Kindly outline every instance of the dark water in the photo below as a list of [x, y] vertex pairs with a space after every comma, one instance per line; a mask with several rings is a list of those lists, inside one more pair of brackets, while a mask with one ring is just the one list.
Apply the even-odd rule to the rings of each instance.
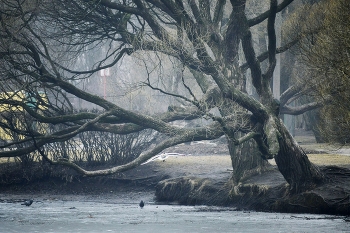
[[145, 207], [142, 209], [138, 207], [138, 203], [110, 203], [91, 201], [77, 201], [45, 200], [43, 201], [35, 202], [31, 207], [26, 207], [17, 202], [12, 203], [0, 202], [0, 232], [102, 232], [223, 232], [338, 232], [350, 232], [350, 222], [345, 221], [343, 216], [338, 217], [323, 215], [293, 214], [267, 213], [234, 211], [228, 208], [218, 208], [201, 206], [191, 207], [187, 206], [165, 205], [158, 205], [147, 202]]

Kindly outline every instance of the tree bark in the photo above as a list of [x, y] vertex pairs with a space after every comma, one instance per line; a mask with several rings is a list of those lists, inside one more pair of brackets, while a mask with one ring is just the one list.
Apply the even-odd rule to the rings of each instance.
[[243, 181], [253, 175], [260, 174], [268, 169], [269, 165], [268, 161], [263, 159], [262, 155], [258, 149], [256, 144], [254, 140], [250, 140], [243, 143], [237, 146], [232, 140], [228, 139], [228, 146], [230, 154], [232, 165], [233, 170], [232, 179], [234, 185], [238, 184], [238, 183]]
[[278, 153], [275, 157], [275, 160], [279, 170], [282, 174], [290, 186], [290, 194], [299, 193], [313, 188], [319, 184], [324, 180], [324, 176], [318, 167], [310, 162], [306, 154], [293, 138], [280, 120], [277, 118], [275, 119], [279, 134], [278, 137], [278, 142], [280, 146], [280, 149]]

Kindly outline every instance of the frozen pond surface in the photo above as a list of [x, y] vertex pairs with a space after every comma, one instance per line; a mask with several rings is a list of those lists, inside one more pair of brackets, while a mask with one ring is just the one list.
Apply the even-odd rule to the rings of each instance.
[[46, 200], [34, 202], [32, 206], [28, 207], [22, 205], [18, 202], [8, 203], [4, 202], [0, 204], [0, 232], [98, 232], [100, 233], [105, 232], [328, 232], [350, 232], [350, 222], [345, 221], [343, 217], [339, 217], [323, 215], [292, 214], [267, 213], [234, 211], [233, 209], [225, 208], [199, 206], [193, 207], [188, 206], [166, 205], [159, 205], [147, 202], [145, 207], [141, 210], [138, 206], [138, 203], [119, 203], [88, 201], [66, 200], [65, 201], [57, 200]]

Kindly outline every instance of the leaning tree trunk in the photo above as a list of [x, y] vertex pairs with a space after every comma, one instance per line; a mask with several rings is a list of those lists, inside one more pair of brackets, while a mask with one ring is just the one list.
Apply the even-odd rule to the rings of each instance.
[[322, 182], [324, 178], [324, 176], [318, 167], [310, 162], [306, 154], [290, 134], [278, 117], [275, 120], [278, 132], [279, 132], [278, 138], [279, 148], [279, 153], [275, 156], [275, 160], [279, 170], [289, 184], [291, 193], [297, 193], [314, 188], [318, 184]]
[[[263, 159], [261, 154], [257, 147], [257, 146], [254, 140], [247, 141], [237, 146], [232, 140], [228, 138], [228, 146], [230, 154], [233, 169], [232, 180], [235, 185], [254, 175], [259, 174], [268, 169], [269, 165], [268, 161]], [[239, 134], [241, 133], [236, 133]], [[239, 136], [241, 135], [236, 135]]]

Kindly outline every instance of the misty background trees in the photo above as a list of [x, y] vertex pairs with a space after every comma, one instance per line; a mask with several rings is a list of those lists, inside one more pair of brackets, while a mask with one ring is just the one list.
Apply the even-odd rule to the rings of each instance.
[[[0, 60], [2, 89], [1, 105], [10, 107], [1, 112], [2, 117], [1, 128], [5, 130], [1, 157], [8, 158], [34, 154], [45, 161], [70, 167], [87, 176], [104, 175], [127, 170], [139, 165], [167, 148], [186, 142], [215, 139], [225, 137], [230, 153], [233, 169], [233, 184], [238, 184], [244, 177], [264, 171], [268, 165], [267, 160], [274, 158], [279, 169], [289, 184], [291, 192], [299, 192], [313, 187], [324, 180], [318, 167], [309, 162], [305, 153], [297, 144], [281, 120], [281, 114], [289, 129], [293, 130], [293, 123], [286, 115], [298, 115], [321, 106], [326, 102], [309, 94], [313, 88], [291, 78], [278, 56], [299, 42], [311, 38], [309, 33], [280, 38], [283, 22], [294, 12], [303, 8], [303, 2], [290, 0], [252, 1], [239, 0], [199, 1], [145, 1], [141, 0], [99, 1], [25, 1], [1, 0]], [[100, 170], [85, 170], [72, 159], [74, 152], [64, 149], [56, 155], [52, 153], [52, 146], [78, 149], [83, 154], [98, 145], [113, 141], [114, 136], [148, 135], [143, 142], [147, 145], [132, 156], [113, 167]], [[107, 147], [103, 153], [121, 155], [120, 151]], [[100, 142], [94, 143], [85, 138], [91, 133]], [[133, 148], [138, 144], [133, 142], [129, 143]], [[101, 160], [99, 152], [93, 154]], [[296, 17], [296, 23], [301, 24], [301, 20]], [[304, 95], [302, 101], [297, 100]]]

